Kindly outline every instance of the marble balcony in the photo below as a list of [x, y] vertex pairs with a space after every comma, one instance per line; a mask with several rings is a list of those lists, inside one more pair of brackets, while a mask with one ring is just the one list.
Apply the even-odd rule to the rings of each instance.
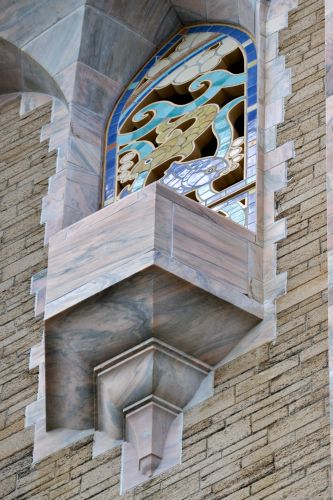
[[62, 428], [79, 430], [94, 429], [103, 434], [110, 443], [127, 442], [123, 447], [123, 486], [125, 490], [180, 461], [181, 441], [181, 413], [187, 407], [210, 396], [212, 392], [212, 372], [255, 328], [263, 319], [263, 305], [261, 301], [261, 249], [252, 232], [159, 184], [155, 183], [57, 233], [50, 241], [46, 294], [45, 319], [46, 431]]

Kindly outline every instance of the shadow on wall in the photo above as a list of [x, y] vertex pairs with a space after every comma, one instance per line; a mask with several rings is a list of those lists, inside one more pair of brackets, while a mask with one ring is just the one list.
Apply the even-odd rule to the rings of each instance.
[[11, 43], [1, 38], [0, 39], [0, 94], [6, 94], [26, 92], [33, 92], [45, 94], [59, 99], [66, 105], [66, 100], [61, 90], [57, 84], [47, 71], [28, 55]]

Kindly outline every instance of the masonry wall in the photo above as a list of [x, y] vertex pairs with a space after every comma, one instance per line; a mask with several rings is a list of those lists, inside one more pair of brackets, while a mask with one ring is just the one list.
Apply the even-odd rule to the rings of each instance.
[[[183, 464], [124, 496], [129, 499], [218, 499], [229, 500], [256, 499], [329, 499], [329, 442], [326, 243], [324, 45], [324, 16], [322, 0], [299, 0], [299, 7], [289, 15], [289, 27], [280, 33], [280, 49], [292, 71], [292, 94], [286, 103], [285, 123], [279, 127], [278, 143], [295, 140], [295, 158], [288, 164], [288, 186], [276, 196], [277, 217], [287, 217], [288, 237], [278, 245], [278, 270], [288, 272], [288, 294], [278, 301], [278, 337], [275, 343], [266, 345], [228, 364], [216, 373], [216, 393], [214, 397], [185, 415]], [[0, 260], [2, 284], [0, 352], [1, 356], [0, 445], [0, 497], [7, 499], [66, 499], [73, 498], [119, 499], [120, 448], [92, 460], [91, 438], [54, 455], [32, 468], [32, 430], [24, 430], [24, 407], [36, 397], [37, 374], [28, 372], [29, 348], [40, 341], [42, 323], [33, 316], [33, 299], [29, 294], [30, 276], [46, 267], [46, 252], [43, 246], [43, 229], [39, 224], [41, 199], [47, 190], [47, 179], [54, 172], [55, 155], [47, 152], [47, 143], [39, 144], [39, 128], [49, 120], [49, 105], [22, 118], [18, 116], [19, 105], [16, 100], [0, 109], [1, 225], [3, 229]]]

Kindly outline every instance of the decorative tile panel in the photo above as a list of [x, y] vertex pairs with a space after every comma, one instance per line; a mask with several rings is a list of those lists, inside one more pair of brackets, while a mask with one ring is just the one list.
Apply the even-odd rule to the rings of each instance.
[[255, 231], [256, 215], [257, 114], [257, 57], [255, 45], [250, 36], [239, 28], [223, 25], [199, 25], [183, 29], [163, 46], [136, 76], [126, 89], [112, 113], [107, 132], [107, 147], [105, 161], [104, 204], [109, 204], [139, 190], [150, 183], [157, 181], [250, 229]]

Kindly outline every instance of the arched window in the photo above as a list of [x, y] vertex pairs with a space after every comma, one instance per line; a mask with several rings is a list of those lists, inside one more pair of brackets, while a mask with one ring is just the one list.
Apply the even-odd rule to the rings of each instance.
[[200, 25], [184, 28], [163, 46], [135, 77], [122, 95], [113, 112], [108, 125], [104, 185], [104, 205], [109, 204], [157, 181], [250, 229], [255, 231], [256, 207], [257, 56], [254, 43], [249, 35], [240, 29], [231, 26], [215, 25]]

